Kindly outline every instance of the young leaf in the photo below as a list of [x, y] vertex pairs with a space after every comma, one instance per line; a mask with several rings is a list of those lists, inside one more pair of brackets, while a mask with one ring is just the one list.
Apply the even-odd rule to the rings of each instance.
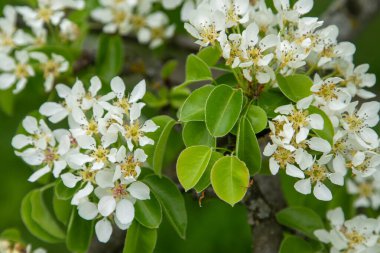
[[169, 78], [177, 67], [178, 63], [178, 61], [176, 60], [171, 60], [167, 62], [166, 62], [162, 68], [161, 71], [161, 78], [164, 79], [164, 80]]
[[21, 217], [23, 221], [23, 222], [32, 235], [45, 242], [50, 243], [57, 243], [62, 241], [62, 239], [60, 238], [55, 237], [41, 227], [38, 222], [35, 221], [32, 217], [32, 210], [31, 197], [34, 191], [31, 191], [23, 198], [21, 206]]
[[97, 74], [107, 82], [109, 82], [112, 78], [120, 73], [122, 69], [124, 60], [124, 49], [122, 39], [119, 35], [110, 35], [102, 34], [99, 39], [98, 50], [97, 54], [96, 61]]
[[157, 175], [161, 176], [163, 163], [166, 147], [170, 133], [172, 129], [175, 124], [175, 120], [170, 117], [165, 115], [160, 115], [162, 116], [157, 116], [151, 119], [160, 127], [153, 133], [147, 133], [146, 136], [154, 140], [155, 144], [153, 145], [147, 145], [143, 148], [148, 156], [148, 162], [154, 171]]
[[162, 219], [162, 208], [160, 204], [154, 195], [155, 194], [151, 194], [149, 200], [137, 200], [134, 206], [135, 208], [135, 217], [138, 222], [145, 227], [153, 229], [154, 228], [158, 228], [161, 223]]
[[133, 222], [129, 229], [128, 229], [124, 247], [123, 252], [124, 253], [153, 253], [156, 244], [157, 238], [157, 230], [144, 227], [137, 222]]
[[57, 198], [61, 200], [68, 200], [72, 198], [75, 193], [77, 189], [77, 187], [71, 188], [66, 187], [61, 179], [58, 179], [55, 184], [54, 191]]
[[3, 230], [0, 235], [0, 239], [8, 240], [14, 242], [18, 242], [22, 240], [20, 231], [14, 228], [10, 228], [10, 229]]
[[197, 55], [200, 58], [209, 66], [214, 66], [219, 60], [221, 56], [221, 52], [217, 46], [212, 46], [210, 47], [206, 47], [199, 51]]
[[236, 152], [238, 158], [244, 162], [248, 168], [251, 176], [259, 172], [261, 168], [262, 157], [261, 156], [261, 151], [254, 131], [250, 121], [247, 116], [243, 116], [240, 121], [237, 135]]
[[214, 190], [218, 197], [233, 206], [243, 198], [247, 191], [249, 182], [249, 171], [245, 164], [236, 157], [231, 156], [221, 157], [218, 161], [216, 161], [211, 171], [211, 182]]
[[204, 122], [191, 121], [191, 122], [186, 123], [182, 131], [182, 136], [184, 143], [187, 147], [192, 146], [199, 145], [203, 145], [211, 147], [215, 147], [216, 143], [216, 139], [212, 136], [210, 134], [208, 131]]
[[220, 85], [215, 88], [210, 94], [206, 102], [205, 119], [207, 128], [212, 136], [219, 137], [225, 136], [229, 132], [230, 132], [239, 118], [243, 103], [243, 92], [239, 89], [234, 89], [226, 85]]
[[188, 84], [195, 82], [208, 80], [212, 80], [212, 74], [206, 62], [205, 62], [199, 57], [193, 54], [192, 54], [187, 57], [186, 64], [186, 79], [184, 83], [179, 86], [185, 86]]
[[86, 253], [90, 245], [93, 236], [94, 226], [94, 220], [90, 221], [84, 219], [80, 217], [76, 208], [73, 208], [70, 219], [67, 232], [66, 243], [67, 248], [72, 252], [81, 253]]
[[192, 121], [204, 121], [205, 119], [205, 104], [209, 95], [214, 88], [214, 86], [210, 85], [206, 85], [193, 91], [190, 95], [185, 101], [180, 110], [179, 115], [179, 121], [185, 122]]
[[308, 242], [304, 240], [299, 237], [290, 235], [283, 239], [283, 240], [280, 247], [279, 253], [294, 253], [298, 252], [307, 253], [315, 253], [311, 246]]
[[211, 170], [216, 161], [222, 157], [224, 156], [221, 153], [213, 151], [209, 162], [207, 166], [205, 171], [202, 176], [198, 182], [194, 187], [195, 190], [199, 193], [205, 190], [210, 184], [210, 178]]
[[68, 224], [73, 207], [70, 202], [69, 200], [64, 200], [58, 199], [56, 195], [53, 195], [53, 207], [56, 218], [63, 224], [66, 225]]
[[314, 212], [313, 210], [306, 207], [300, 207], [289, 207], [282, 210], [276, 214], [276, 218], [279, 223], [290, 228], [297, 230], [303, 233], [309, 237], [315, 240], [314, 232], [315, 230], [324, 228], [324, 225], [319, 215]]
[[307, 76], [305, 75], [297, 74], [285, 77], [281, 76], [283, 75], [278, 74], [277, 77], [278, 84], [280, 89], [284, 95], [294, 102], [296, 102], [303, 98], [304, 98], [312, 94], [311, 90], [310, 90], [313, 84], [312, 80]]
[[50, 212], [45, 204], [43, 197], [43, 191], [39, 189], [37, 190], [32, 191], [30, 198], [31, 208], [31, 216], [33, 220], [39, 224], [41, 228], [48, 232], [53, 236], [60, 239], [64, 239], [65, 237], [65, 233], [61, 228]]
[[180, 88], [176, 89], [171, 89], [170, 92], [170, 103], [173, 108], [180, 108], [191, 92], [188, 88]]
[[250, 105], [247, 111], [246, 115], [250, 122], [254, 131], [256, 134], [261, 132], [262, 131], [266, 128], [268, 119], [267, 118], [266, 112], [259, 106], [254, 105]]
[[185, 204], [184, 199], [177, 187], [171, 180], [165, 177], [160, 178], [157, 176], [153, 175], [145, 178], [143, 180], [150, 188], [155, 196], [162, 206], [163, 210], [169, 221], [181, 238], [185, 239], [186, 235], [187, 221], [187, 216]]
[[258, 101], [258, 105], [264, 110], [269, 118], [274, 118], [277, 114], [273, 111], [278, 107], [284, 105], [291, 103], [290, 102], [282, 93], [280, 90], [276, 89], [268, 89], [260, 94]]
[[313, 129], [314, 132], [320, 137], [328, 141], [331, 145], [333, 144], [334, 132], [334, 128], [330, 119], [326, 114], [325, 112], [318, 108], [313, 106], [311, 106], [308, 108], [309, 114], [317, 114], [321, 115], [324, 121], [324, 128], [321, 130], [317, 130]]
[[205, 171], [210, 159], [212, 151], [211, 147], [203, 146], [191, 146], [182, 151], [178, 158], [176, 167], [177, 169], [177, 176], [179, 181], [186, 191], [187, 191], [196, 185]]

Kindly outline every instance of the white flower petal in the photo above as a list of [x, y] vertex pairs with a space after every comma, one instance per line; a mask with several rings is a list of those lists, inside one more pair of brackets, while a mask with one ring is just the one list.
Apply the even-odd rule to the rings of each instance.
[[149, 199], [150, 199], [150, 191], [148, 186], [141, 182], [134, 182], [128, 187], [128, 191], [134, 198], [142, 200]]
[[305, 179], [305, 176], [302, 170], [301, 170], [295, 166], [291, 164], [287, 164], [286, 169], [286, 174], [290, 176], [303, 179], [304, 177]]
[[304, 179], [297, 181], [294, 185], [294, 187], [298, 192], [306, 195], [311, 193], [311, 182], [310, 178], [306, 178], [308, 179]]
[[145, 94], [146, 90], [146, 84], [145, 80], [142, 80], [135, 86], [131, 93], [130, 98], [129, 96], [129, 101], [130, 103], [134, 103], [141, 99], [142, 99]]
[[106, 217], [112, 214], [116, 207], [116, 202], [113, 196], [104, 196], [99, 200], [98, 207], [99, 212], [102, 216]]
[[322, 183], [321, 182], [317, 182], [315, 186], [314, 185], [313, 193], [316, 198], [323, 201], [330, 201], [332, 199], [332, 195], [330, 190]]
[[79, 216], [86, 220], [93, 220], [98, 214], [98, 210], [96, 204], [86, 201], [87, 202], [83, 202], [78, 205], [78, 212]]
[[116, 210], [116, 216], [119, 222], [123, 224], [128, 224], [132, 222], [134, 218], [135, 210], [133, 205], [129, 200], [123, 199], [117, 203]]
[[109, 240], [112, 234], [112, 226], [110, 222], [106, 219], [101, 219], [103, 220], [98, 221], [95, 226], [95, 230], [98, 240], [103, 243], [107, 243]]
[[36, 181], [43, 176], [50, 172], [50, 170], [51, 170], [49, 166], [46, 166], [44, 167], [40, 169], [39, 169], [32, 174], [28, 179], [29, 182], [34, 182]]

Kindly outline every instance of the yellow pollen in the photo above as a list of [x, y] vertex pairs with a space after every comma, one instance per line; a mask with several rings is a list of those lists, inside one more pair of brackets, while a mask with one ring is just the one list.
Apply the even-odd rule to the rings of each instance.
[[125, 129], [126, 131], [125, 136], [128, 140], [130, 137], [133, 141], [137, 143], [140, 137], [144, 136], [144, 134], [141, 130], [140, 132], [140, 126], [138, 121], [136, 121], [131, 125], [125, 125]]
[[97, 183], [95, 181], [95, 178], [97, 171], [93, 171], [88, 168], [86, 168], [86, 169], [80, 172], [80, 174], [84, 181], [93, 183], [93, 184]]
[[48, 23], [49, 22], [51, 17], [53, 13], [53, 11], [49, 8], [43, 8], [45, 7], [38, 9], [38, 17], [44, 21], [46, 23]]
[[318, 182], [322, 182], [327, 178], [326, 173], [327, 175], [327, 170], [325, 166], [321, 166], [316, 164], [314, 164], [312, 168], [310, 170], [306, 170], [305, 173], [305, 174], [309, 176], [313, 184], [314, 183]]
[[29, 73], [27, 67], [29, 67], [25, 64], [21, 64], [21, 63], [17, 65], [14, 73], [17, 78], [19, 79], [23, 78], [27, 78], [29, 75]]
[[285, 168], [287, 164], [293, 164], [295, 161], [295, 159], [290, 151], [282, 147], [278, 147], [276, 151], [273, 155], [274, 159], [279, 163], [280, 167], [281, 168]]
[[289, 121], [293, 124], [293, 128], [296, 130], [298, 130], [303, 127], [308, 125], [307, 117], [308, 115], [308, 111], [301, 111], [294, 110], [288, 117]]
[[348, 124], [349, 130], [354, 131], [359, 131], [364, 125], [364, 124], [363, 120], [355, 115], [352, 115], [347, 114], [343, 115], [343, 120]]
[[132, 155], [129, 155], [127, 159], [124, 163], [120, 165], [122, 173], [123, 173], [124, 177], [135, 177], [137, 176], [136, 167], [139, 166], [139, 167], [142, 166], [142, 163], [134, 160]]
[[98, 126], [96, 122], [94, 121], [96, 120], [91, 120], [88, 125], [86, 133], [88, 135], [90, 135], [98, 133]]
[[338, 98], [336, 94], [336, 85], [331, 83], [327, 84], [323, 84], [319, 91], [315, 93], [320, 97], [321, 97], [326, 101], [331, 101]]
[[55, 77], [57, 77], [59, 74], [59, 64], [56, 62], [52, 60], [50, 60], [43, 64], [44, 74], [45, 77], [49, 76], [51, 74]]
[[107, 155], [109, 154], [109, 150], [104, 148], [100, 146], [101, 147], [97, 147], [99, 148], [93, 151], [91, 156], [95, 158], [96, 162], [105, 162], [107, 159]]

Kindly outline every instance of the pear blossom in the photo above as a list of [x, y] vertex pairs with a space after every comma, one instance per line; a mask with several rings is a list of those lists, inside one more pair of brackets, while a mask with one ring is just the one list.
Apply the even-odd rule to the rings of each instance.
[[344, 73], [345, 85], [348, 91], [352, 97], [357, 96], [364, 99], [370, 99], [375, 97], [375, 94], [365, 89], [365, 88], [369, 88], [374, 86], [376, 82], [376, 75], [372, 74], [366, 72], [370, 69], [368, 64], [362, 64], [355, 67], [353, 64], [349, 64], [348, 68], [344, 68]]
[[353, 253], [376, 252], [378, 237], [379, 239], [379, 220], [368, 218], [363, 215], [359, 215], [349, 220], [345, 220], [343, 210], [339, 207], [335, 209], [328, 211], [327, 216], [332, 228], [329, 230], [322, 229], [314, 231], [315, 236], [322, 242], [326, 244], [331, 244], [330, 252], [342, 252]]
[[213, 10], [210, 5], [203, 3], [190, 13], [189, 23], [185, 23], [185, 28], [193, 37], [197, 39], [196, 43], [203, 47], [210, 45], [208, 44], [214, 45], [217, 41], [220, 33], [226, 29], [225, 18], [224, 14], [218, 10]]
[[330, 172], [326, 165], [330, 162], [332, 156], [323, 156], [320, 158], [310, 166], [304, 170], [305, 175], [305, 179], [301, 179], [295, 183], [294, 188], [299, 192], [303, 194], [310, 194], [313, 187], [313, 193], [316, 198], [323, 201], [328, 201], [332, 199], [332, 193], [324, 183], [327, 179], [334, 184], [339, 185], [343, 185], [344, 183], [343, 175], [339, 173], [335, 172]]
[[15, 51], [15, 59], [7, 55], [0, 55], [0, 89], [7, 89], [11, 87], [16, 83], [16, 86], [12, 93], [18, 93], [24, 89], [28, 81], [28, 78], [35, 75], [34, 69], [32, 67], [29, 62], [30, 60], [28, 52], [24, 51]]
[[364, 148], [368, 148], [373, 149], [379, 147], [379, 139], [377, 133], [371, 128], [377, 125], [379, 121], [379, 117], [380, 103], [375, 101], [363, 103], [359, 109], [356, 109], [358, 102], [353, 102], [347, 107], [346, 112], [343, 113], [340, 121], [344, 130], [361, 146]]
[[45, 249], [41, 248], [32, 249], [32, 245], [30, 244], [24, 245], [23, 243], [19, 242], [9, 241], [11, 240], [0, 239], [0, 252], [9, 253], [23, 253], [21, 252], [30, 253], [47, 253], [47, 251]]
[[62, 73], [66, 72], [67, 71], [69, 67], [69, 63], [68, 62], [63, 56], [52, 53], [50, 60], [49, 58], [46, 54], [39, 52], [31, 52], [30, 55], [31, 58], [36, 60], [41, 64], [41, 68], [42, 68], [45, 80], [44, 84], [45, 90], [46, 91], [50, 91], [53, 87], [55, 79], [56, 78]]
[[369, 207], [376, 210], [380, 207], [380, 172], [376, 171], [372, 176], [363, 178], [364, 177], [354, 177], [352, 180], [350, 179], [347, 180], [347, 189], [348, 193], [355, 196], [354, 206], [357, 208], [362, 207], [368, 208]]
[[237, 25], [246, 23], [249, 19], [249, 0], [211, 0], [210, 3], [210, 7], [214, 10], [220, 11], [226, 17], [225, 22], [225, 24], [226, 28], [230, 28]]

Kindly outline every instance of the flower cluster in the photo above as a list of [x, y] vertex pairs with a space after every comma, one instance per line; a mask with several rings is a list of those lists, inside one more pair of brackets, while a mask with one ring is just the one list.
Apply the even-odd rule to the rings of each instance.
[[380, 206], [380, 171], [376, 171], [371, 177], [353, 177], [352, 179], [348, 179], [346, 184], [348, 193], [354, 196], [355, 200], [353, 205], [357, 208], [363, 207], [364, 208], [371, 208], [377, 210]]
[[39, 248], [32, 250], [32, 246], [30, 244], [26, 246], [24, 244], [20, 243], [16, 243], [6, 240], [4, 240], [0, 239], [0, 252], [3, 253], [45, 253], [47, 252], [45, 249]]
[[380, 236], [380, 219], [369, 218], [363, 215], [357, 216], [349, 220], [345, 220], [344, 214], [341, 208], [335, 208], [337, 209], [331, 210], [327, 213], [327, 217], [330, 222], [331, 228], [329, 231], [322, 229], [314, 231], [315, 236], [322, 242], [327, 244], [331, 244], [330, 253], [340, 253], [338, 252], [350, 253], [379, 252], [380, 248], [379, 240]]
[[[343, 185], [345, 176], [350, 173], [360, 177], [371, 177], [380, 167], [380, 156], [377, 150], [379, 146], [379, 137], [372, 128], [379, 122], [380, 103], [373, 101], [360, 104], [354, 98], [370, 99], [376, 96], [365, 88], [374, 86], [376, 79], [374, 75], [367, 73], [369, 68], [368, 63], [356, 66], [352, 62], [355, 46], [349, 42], [337, 42], [338, 28], [334, 25], [323, 27], [323, 22], [313, 17], [304, 17], [313, 7], [313, 0], [300, 0], [291, 6], [288, 0], [274, 0], [275, 12], [266, 6], [265, 1], [256, 1], [253, 5], [247, 0], [225, 0], [221, 1], [205, 0], [199, 2], [196, 8], [189, 7], [185, 29], [197, 39], [196, 43], [203, 47], [212, 45], [220, 49], [226, 64], [231, 68], [239, 85], [248, 92], [260, 84], [268, 87], [277, 87], [278, 74], [285, 76], [300, 74], [313, 77], [313, 84], [310, 90], [311, 95], [293, 104], [282, 106], [274, 110], [278, 115], [269, 122], [271, 142], [266, 147], [263, 155], [270, 156], [270, 170], [274, 175], [282, 168], [289, 175], [300, 179], [295, 185], [295, 189], [304, 194], [310, 194], [312, 190], [317, 199], [328, 201], [332, 199], [332, 194], [326, 184], [327, 180], [336, 185]], [[321, 132], [326, 131], [328, 125], [334, 137], [329, 139]]]
[[[153, 5], [157, 2], [161, 2], [156, 0], [143, 0], [137, 1], [121, 0], [112, 0], [110, 1], [100, 1], [101, 6], [92, 11], [91, 16], [94, 20], [103, 24], [103, 31], [106, 33], [117, 33], [121, 35], [127, 35], [132, 33], [136, 34], [137, 38], [140, 43], [147, 44], [152, 48], [155, 48], [161, 45], [163, 41], [173, 36], [175, 30], [175, 26], [169, 23], [169, 17], [163, 12], [154, 10]], [[169, 0], [162, 0], [163, 8], [172, 9], [179, 5], [181, 1]]]
[[[379, 138], [375, 131], [371, 128], [378, 124], [380, 106], [379, 102], [365, 102], [357, 109], [358, 102], [350, 102], [351, 97], [347, 97], [344, 101], [337, 101], [332, 105], [335, 100], [323, 100], [318, 93], [326, 91], [324, 87], [314, 90], [315, 87], [321, 87], [318, 82], [311, 87], [314, 94], [299, 101], [296, 108], [292, 105], [281, 106], [275, 110], [280, 114], [269, 122], [271, 132], [270, 136], [272, 141], [265, 148], [264, 155], [270, 156], [270, 169], [272, 174], [276, 174], [280, 168], [286, 169], [286, 174], [300, 179], [294, 186], [297, 191], [303, 194], [309, 194], [314, 185], [314, 194], [318, 199], [327, 201], [332, 199], [331, 192], [324, 183], [327, 179], [334, 184], [343, 186], [345, 175], [352, 175], [358, 183], [369, 180], [379, 170], [380, 162], [380, 155], [377, 150], [379, 146]], [[327, 115], [334, 132], [332, 143], [318, 136], [316, 131], [324, 129], [324, 120], [320, 114], [310, 114], [310, 103], [315, 107], [318, 106], [321, 111]], [[322, 84], [326, 86], [334, 85], [336, 91], [341, 89], [328, 79]], [[351, 181], [351, 191], [359, 192]]]
[[12, 142], [17, 154], [29, 165], [35, 166], [36, 170], [28, 180], [33, 182], [51, 172], [55, 178], [60, 178], [65, 186], [76, 190], [70, 203], [78, 207], [79, 215], [85, 219], [90, 220], [97, 219], [96, 232], [98, 239], [102, 242], [107, 242], [112, 234], [112, 221], [121, 229], [127, 229], [134, 218], [134, 201], [149, 199], [150, 193], [149, 188], [143, 183], [137, 180], [147, 156], [141, 147], [154, 144], [153, 140], [147, 137], [145, 133], [153, 132], [159, 127], [151, 120], [141, 121], [141, 111], [145, 104], [139, 101], [144, 95], [147, 87], [144, 80], [135, 86], [129, 96], [125, 96], [126, 88], [121, 78], [117, 76], [111, 80], [112, 91], [103, 96], [97, 95], [102, 86], [99, 77], [92, 77], [89, 89], [85, 89], [83, 83], [78, 79], [72, 88], [62, 84], [56, 86], [58, 96], [64, 100], [60, 103], [46, 102], [41, 106], [39, 112], [52, 123], [57, 123], [67, 118], [68, 124], [68, 129], [61, 129], [51, 130], [43, 119], [38, 120], [31, 116], [26, 117], [22, 124], [26, 133], [16, 135]]
[[[43, 46], [48, 40], [48, 28], [50, 28], [50, 32], [55, 33], [52, 27], [56, 27], [59, 31], [59, 35], [62, 40], [71, 41], [76, 40], [79, 34], [79, 28], [76, 24], [65, 17], [65, 9], [80, 9], [84, 8], [84, 1], [80, 0], [38, 0], [38, 6], [34, 9], [27, 6], [4, 6], [4, 16], [0, 18], [0, 89], [5, 90], [15, 86], [12, 92], [17, 93], [23, 90], [29, 78], [35, 76], [35, 70], [39, 70], [43, 73], [45, 81], [44, 87], [46, 91], [50, 91], [53, 87], [54, 79], [64, 72], [68, 71], [68, 63], [63, 56], [54, 54], [49, 55], [39, 52], [33, 52], [39, 47]], [[19, 15], [22, 19], [23, 23], [27, 25], [27, 28], [22, 29], [17, 26], [20, 22]]]

